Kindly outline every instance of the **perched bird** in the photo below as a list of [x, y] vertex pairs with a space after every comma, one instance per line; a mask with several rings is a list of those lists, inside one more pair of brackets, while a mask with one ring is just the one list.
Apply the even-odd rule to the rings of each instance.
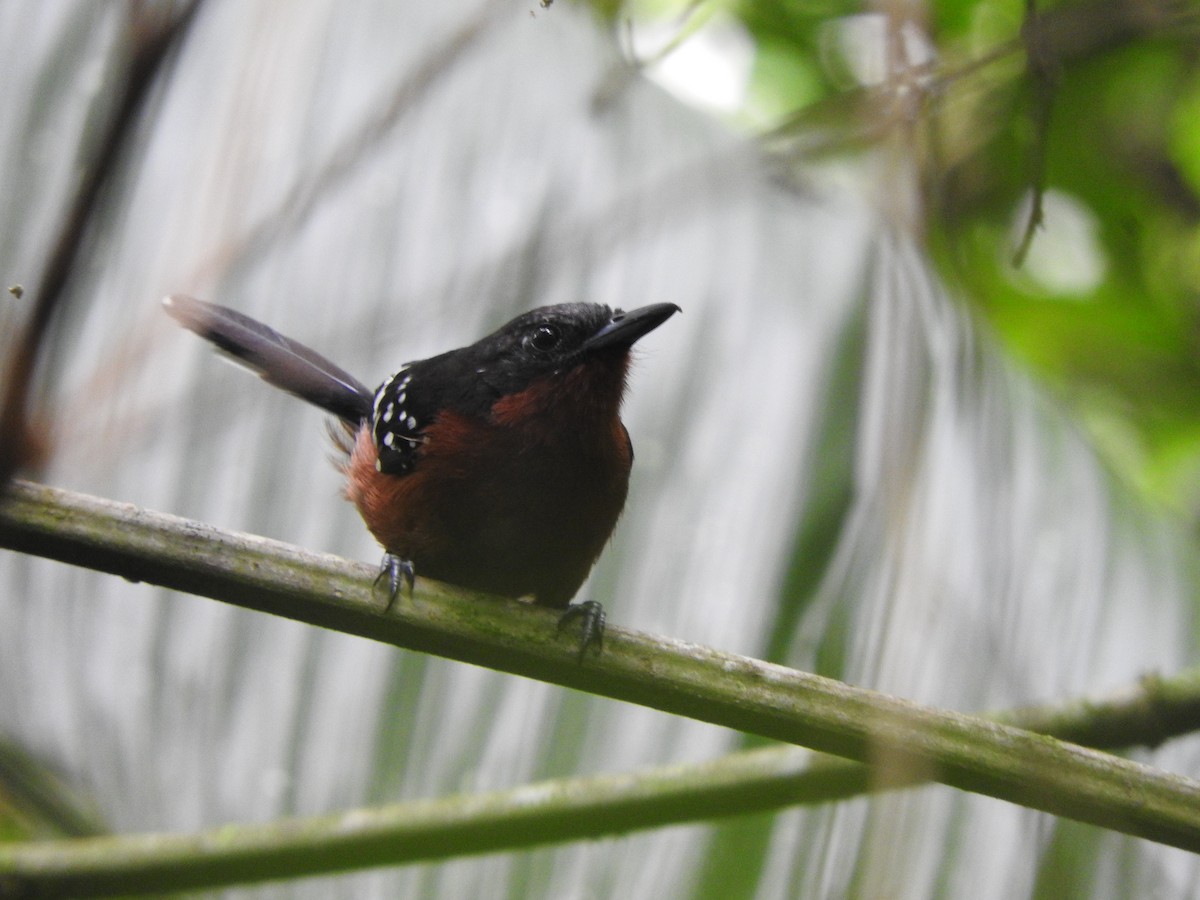
[[337, 416], [346, 426], [345, 492], [386, 552], [382, 573], [390, 582], [389, 610], [403, 578], [410, 587], [416, 574], [505, 597], [531, 597], [538, 605], [566, 610], [559, 623], [582, 619], [581, 653], [602, 643], [605, 612], [597, 601], [570, 604], [611, 535], [625, 503], [634, 452], [620, 415], [632, 344], [680, 310], [673, 304], [657, 304], [626, 312], [595, 304], [564, 304], [533, 309], [471, 345], [405, 364], [374, 391], [312, 350], [231, 309], [176, 294], [163, 300], [168, 314], [277, 386]]

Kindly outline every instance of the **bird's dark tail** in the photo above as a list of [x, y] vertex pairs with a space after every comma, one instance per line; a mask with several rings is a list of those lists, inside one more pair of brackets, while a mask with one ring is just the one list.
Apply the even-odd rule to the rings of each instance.
[[163, 300], [165, 311], [182, 324], [261, 376], [267, 382], [333, 414], [351, 425], [356, 425], [370, 416], [374, 393], [352, 376], [314, 351], [280, 334], [269, 327], [231, 309], [182, 295], [172, 295]]

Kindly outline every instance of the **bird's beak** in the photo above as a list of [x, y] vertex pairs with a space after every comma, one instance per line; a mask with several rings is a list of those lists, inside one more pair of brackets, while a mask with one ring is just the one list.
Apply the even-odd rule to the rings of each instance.
[[612, 347], [628, 348], [639, 339], [662, 324], [675, 313], [681, 311], [680, 307], [672, 303], [660, 303], [646, 306], [628, 312], [616, 311], [610, 321], [584, 342], [582, 348], [585, 352]]

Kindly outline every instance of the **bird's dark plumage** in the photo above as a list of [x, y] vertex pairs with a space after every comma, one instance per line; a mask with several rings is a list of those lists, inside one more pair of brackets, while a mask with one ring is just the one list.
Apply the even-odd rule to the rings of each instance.
[[[564, 304], [531, 310], [470, 346], [406, 364], [373, 391], [310, 349], [231, 309], [176, 295], [164, 301], [169, 314], [260, 374], [265, 380], [340, 417], [355, 434], [346, 465], [347, 494], [390, 556], [408, 571], [481, 591], [511, 597], [532, 596], [539, 605], [565, 609], [608, 540], [624, 505], [633, 453], [619, 414], [632, 344], [679, 310], [674, 304], [657, 304], [626, 313], [596, 304]], [[603, 614], [591, 603], [584, 617], [584, 646], [600, 637], [592, 632]]]

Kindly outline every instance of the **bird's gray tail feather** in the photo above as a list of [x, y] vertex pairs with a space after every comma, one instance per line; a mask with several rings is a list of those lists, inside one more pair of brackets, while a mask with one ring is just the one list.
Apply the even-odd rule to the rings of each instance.
[[352, 376], [311, 349], [280, 334], [271, 328], [229, 308], [181, 295], [172, 295], [163, 300], [165, 311], [186, 327], [212, 343], [219, 349], [261, 376], [267, 382], [333, 414], [352, 426], [370, 417], [374, 393]]

